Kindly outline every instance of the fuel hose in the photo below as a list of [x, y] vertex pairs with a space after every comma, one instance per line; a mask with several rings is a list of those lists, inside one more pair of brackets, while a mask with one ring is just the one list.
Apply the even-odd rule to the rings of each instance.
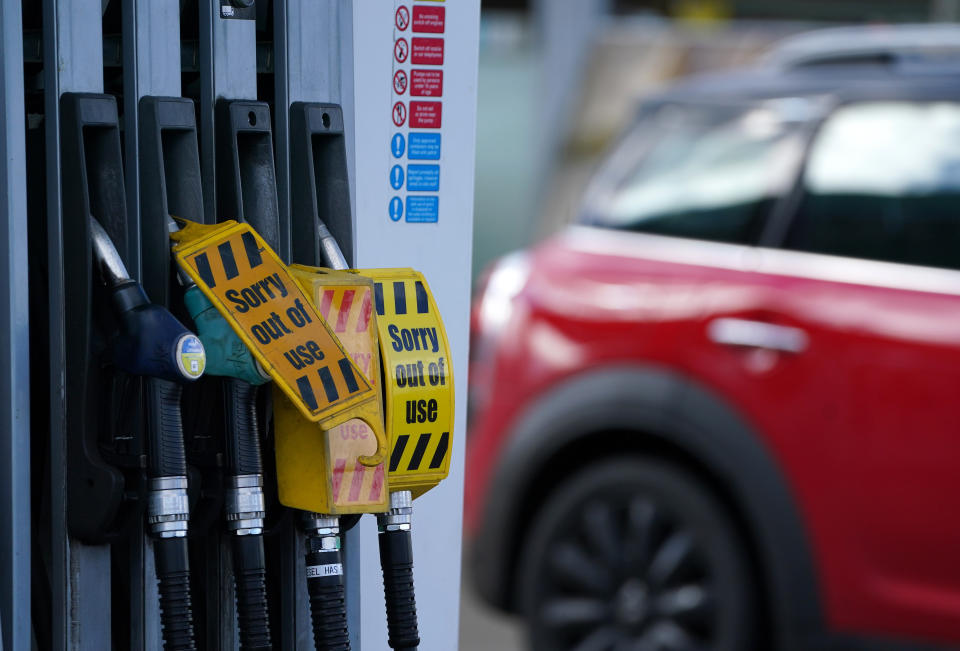
[[383, 576], [389, 647], [398, 651], [416, 651], [420, 643], [418, 627], [413, 574], [413, 559], [411, 534], [412, 496], [411, 491], [393, 491], [390, 496], [390, 511], [378, 516], [378, 538], [380, 559]]
[[266, 586], [266, 573], [263, 534], [265, 507], [262, 460], [256, 411], [256, 387], [243, 380], [230, 378], [225, 381], [226, 441], [227, 464], [231, 483], [227, 490], [227, 525], [233, 536], [233, 552], [238, 620], [241, 648], [245, 650], [261, 650], [272, 649]]
[[339, 518], [335, 516], [304, 512], [304, 522], [307, 533], [306, 574], [315, 646], [316, 651], [349, 651], [350, 647], [347, 620], [343, 567], [339, 531]]
[[180, 408], [181, 386], [168, 380], [148, 378], [145, 404], [147, 423], [148, 469], [150, 479], [148, 521], [154, 540], [154, 552], [159, 591], [162, 630], [165, 650], [195, 650], [190, 584], [190, 571], [186, 536], [189, 516], [186, 471]]

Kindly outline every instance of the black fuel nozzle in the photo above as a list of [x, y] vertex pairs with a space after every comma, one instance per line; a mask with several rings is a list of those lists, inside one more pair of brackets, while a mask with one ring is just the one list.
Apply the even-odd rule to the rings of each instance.
[[121, 258], [109, 236], [96, 219], [90, 218], [90, 225], [95, 261], [108, 288], [119, 325], [119, 332], [113, 342], [113, 355], [116, 366], [130, 374], [144, 376], [148, 382], [145, 403], [148, 488], [147, 521], [154, 543], [164, 643], [166, 649], [188, 651], [195, 649], [190, 589], [188, 551], [186, 541], [189, 517], [185, 452], [180, 408], [181, 384], [198, 379], [205, 369], [205, 354], [201, 341], [178, 321], [166, 308], [150, 303], [141, 285], [130, 278]]
[[91, 232], [95, 257], [103, 280], [111, 292], [111, 301], [119, 323], [119, 332], [113, 344], [114, 363], [128, 373], [180, 383], [194, 381], [203, 374], [205, 366], [205, 353], [201, 340], [184, 326], [164, 307], [150, 302], [140, 284], [130, 278], [123, 262], [108, 235], [96, 219], [91, 219]]

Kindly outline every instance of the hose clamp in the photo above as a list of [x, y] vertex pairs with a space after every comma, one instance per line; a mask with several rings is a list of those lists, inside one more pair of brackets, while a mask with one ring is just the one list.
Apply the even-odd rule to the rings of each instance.
[[152, 534], [161, 538], [185, 537], [187, 533], [189, 516], [189, 501], [187, 493], [187, 478], [183, 476], [168, 476], [151, 479], [148, 494], [147, 517], [150, 530]]
[[240, 475], [231, 477], [231, 484], [226, 491], [225, 503], [227, 526], [236, 535], [251, 535], [262, 534], [264, 525], [265, 511], [265, 499], [262, 487], [262, 477], [258, 475]]
[[412, 502], [413, 500], [411, 491], [395, 491], [390, 494], [390, 511], [377, 515], [378, 527], [381, 532], [388, 531], [395, 531], [410, 530], [412, 521]]

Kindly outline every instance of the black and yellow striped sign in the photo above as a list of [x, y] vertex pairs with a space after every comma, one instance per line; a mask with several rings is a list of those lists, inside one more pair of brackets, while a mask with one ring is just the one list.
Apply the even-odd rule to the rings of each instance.
[[388, 466], [390, 490], [411, 490], [415, 497], [427, 491], [447, 476], [452, 448], [454, 408], [454, 386], [449, 343], [432, 294], [422, 274], [411, 269], [376, 269], [357, 271], [374, 280], [374, 301], [382, 360], [387, 426], [391, 449]]
[[[351, 419], [378, 420], [377, 395], [371, 385], [345, 352], [342, 345], [278, 257], [249, 225], [228, 221], [209, 226], [188, 222], [183, 229], [171, 235], [179, 244], [173, 249], [176, 260], [212, 302], [274, 380], [306, 417], [328, 429]], [[383, 459], [385, 450], [378, 450], [379, 461], [371, 457], [365, 458], [365, 464], [374, 465]], [[377, 426], [379, 437], [383, 437], [382, 428]]]

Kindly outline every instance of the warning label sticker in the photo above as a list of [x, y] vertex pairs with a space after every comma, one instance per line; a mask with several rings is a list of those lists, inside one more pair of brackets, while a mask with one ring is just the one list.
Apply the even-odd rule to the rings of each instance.
[[395, 16], [395, 25], [398, 30], [403, 31], [407, 28], [410, 18], [410, 14], [408, 8], [402, 4], [396, 9]]
[[426, 128], [437, 129], [441, 128], [442, 118], [442, 103], [438, 101], [410, 101], [410, 128]]
[[411, 223], [437, 223], [439, 214], [439, 196], [429, 196], [413, 195], [407, 197], [406, 204], [406, 222]]
[[440, 166], [436, 164], [409, 164], [407, 170], [407, 191], [426, 192], [439, 191], [440, 179]]
[[412, 31], [415, 32], [440, 34], [444, 32], [445, 26], [445, 7], [423, 6], [415, 6], [413, 9], [413, 18]]
[[394, 45], [394, 54], [395, 58], [398, 63], [404, 63], [409, 55], [409, 46], [405, 38], [398, 38]]
[[192, 223], [172, 236], [182, 243], [173, 248], [176, 259], [218, 309], [275, 381], [310, 421], [326, 420], [376, 396], [370, 384], [348, 356], [328, 326], [316, 311], [278, 257], [249, 225], [228, 221], [216, 226], [204, 226]]
[[393, 84], [394, 92], [399, 95], [403, 95], [407, 87], [407, 76], [404, 70], [397, 70], [393, 78]]
[[408, 157], [412, 160], [439, 160], [441, 156], [441, 134], [429, 132], [415, 132], [410, 134], [409, 139], [409, 152]]
[[411, 62], [416, 65], [442, 65], [444, 58], [444, 39], [440, 38], [433, 38], [415, 37], [411, 39], [412, 45]]
[[443, 71], [432, 69], [416, 69], [411, 71], [410, 75], [411, 85], [411, 96], [440, 97], [443, 91]]

